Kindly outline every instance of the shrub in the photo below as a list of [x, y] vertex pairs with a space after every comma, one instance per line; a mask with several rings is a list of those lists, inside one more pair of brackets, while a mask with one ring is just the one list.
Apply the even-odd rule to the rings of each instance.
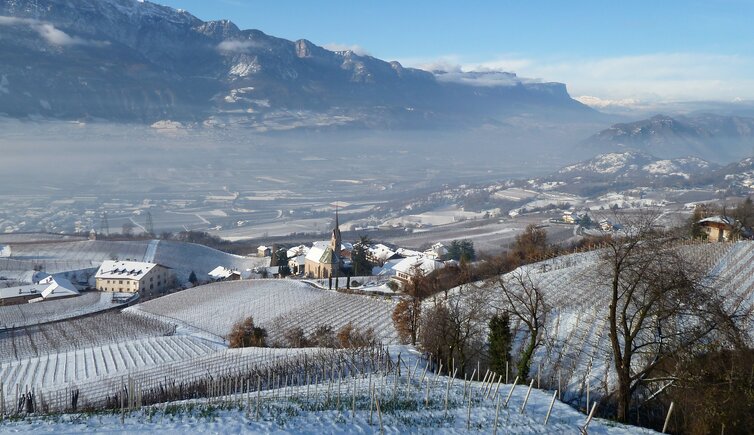
[[236, 323], [227, 337], [229, 343], [229, 347], [233, 348], [256, 347], [266, 347], [267, 331], [263, 328], [254, 326], [253, 318], [250, 316], [245, 319]]

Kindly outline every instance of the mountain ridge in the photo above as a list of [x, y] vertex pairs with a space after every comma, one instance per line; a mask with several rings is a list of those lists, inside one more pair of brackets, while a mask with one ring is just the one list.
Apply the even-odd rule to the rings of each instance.
[[138, 0], [80, 0], [74, 3], [63, 0], [9, 0], [0, 6], [0, 37], [7, 48], [7, 61], [0, 65], [1, 112], [13, 118], [98, 119], [145, 122], [171, 120], [216, 126], [236, 123], [269, 128], [288, 124], [319, 127], [343, 124], [400, 127], [477, 124], [480, 114], [497, 120], [506, 116], [540, 114], [591, 117], [598, 113], [571, 98], [564, 84], [523, 80], [509, 73], [496, 85], [476, 86], [477, 75], [438, 79], [439, 75], [349, 51], [330, 51], [303, 38], [292, 42], [254, 29], [242, 30], [229, 20], [205, 22], [187, 12]]

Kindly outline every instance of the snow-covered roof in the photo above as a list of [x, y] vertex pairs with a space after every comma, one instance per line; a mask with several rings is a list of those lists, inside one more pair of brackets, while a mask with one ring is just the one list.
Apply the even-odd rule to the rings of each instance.
[[80, 295], [78, 291], [70, 281], [61, 277], [50, 277], [42, 283], [31, 285], [4, 288], [0, 288], [0, 299], [8, 299], [12, 298], [38, 295], [44, 299], [69, 296], [75, 296]]
[[421, 252], [405, 248], [397, 248], [396, 253], [404, 257], [419, 257], [423, 255], [423, 253]]
[[46, 285], [28, 285], [24, 286], [10, 287], [4, 288], [0, 288], [0, 299], [6, 299], [18, 297], [22, 296], [41, 295], [42, 291], [46, 288]]
[[214, 279], [226, 279], [233, 275], [241, 275], [240, 272], [226, 268], [223, 266], [219, 266], [214, 269], [207, 274]]
[[[312, 248], [318, 248], [325, 249], [330, 246], [330, 241], [316, 241], [312, 243]], [[352, 251], [353, 247], [350, 243], [341, 243], [341, 251], [343, 250]]]
[[47, 288], [41, 294], [43, 299], [48, 299], [61, 297], [78, 296], [80, 293], [70, 281], [61, 277], [56, 277], [51, 279], [51, 281]]
[[10, 245], [0, 245], [0, 257], [10, 257], [11, 255], [11, 249]]
[[436, 270], [440, 269], [444, 266], [442, 262], [436, 260], [423, 257], [408, 257], [397, 263], [393, 268], [397, 272], [408, 274], [413, 274], [415, 270], [419, 269], [426, 275]]
[[287, 250], [287, 256], [289, 259], [295, 257], [301, 256], [302, 255], [306, 255], [309, 249], [307, 246], [303, 245], [299, 245], [299, 246], [294, 247]]
[[308, 252], [305, 257], [305, 260], [321, 263], [326, 263], [328, 264], [332, 262], [332, 251], [328, 246], [324, 248], [317, 246], [313, 246]]
[[734, 226], [736, 221], [733, 217], [719, 215], [717, 216], [713, 216], [706, 218], [702, 219], [697, 223], [701, 224], [708, 223], [713, 223], [722, 224], [730, 226]]
[[374, 258], [382, 261], [387, 259], [395, 255], [395, 251], [383, 244], [376, 244], [369, 247], [368, 250], [370, 256]]
[[115, 261], [109, 260], [104, 262], [103, 262], [95, 276], [96, 278], [107, 279], [130, 279], [139, 280], [155, 267], [159, 265], [152, 263], [129, 261]]

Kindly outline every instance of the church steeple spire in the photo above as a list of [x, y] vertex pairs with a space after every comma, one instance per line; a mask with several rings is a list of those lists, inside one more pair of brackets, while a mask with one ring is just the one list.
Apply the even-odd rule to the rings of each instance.
[[335, 223], [333, 228], [332, 233], [330, 244], [333, 254], [333, 263], [339, 262], [339, 260], [342, 243], [341, 233], [339, 228], [338, 203], [336, 203]]

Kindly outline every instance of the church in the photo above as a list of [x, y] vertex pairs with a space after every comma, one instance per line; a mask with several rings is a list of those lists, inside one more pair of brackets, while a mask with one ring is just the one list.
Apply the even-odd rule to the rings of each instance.
[[332, 277], [338, 277], [340, 273], [340, 268], [343, 266], [341, 233], [339, 228], [338, 213], [336, 208], [335, 223], [329, 243], [325, 242], [315, 242], [305, 257], [305, 276], [318, 279], [326, 279]]

